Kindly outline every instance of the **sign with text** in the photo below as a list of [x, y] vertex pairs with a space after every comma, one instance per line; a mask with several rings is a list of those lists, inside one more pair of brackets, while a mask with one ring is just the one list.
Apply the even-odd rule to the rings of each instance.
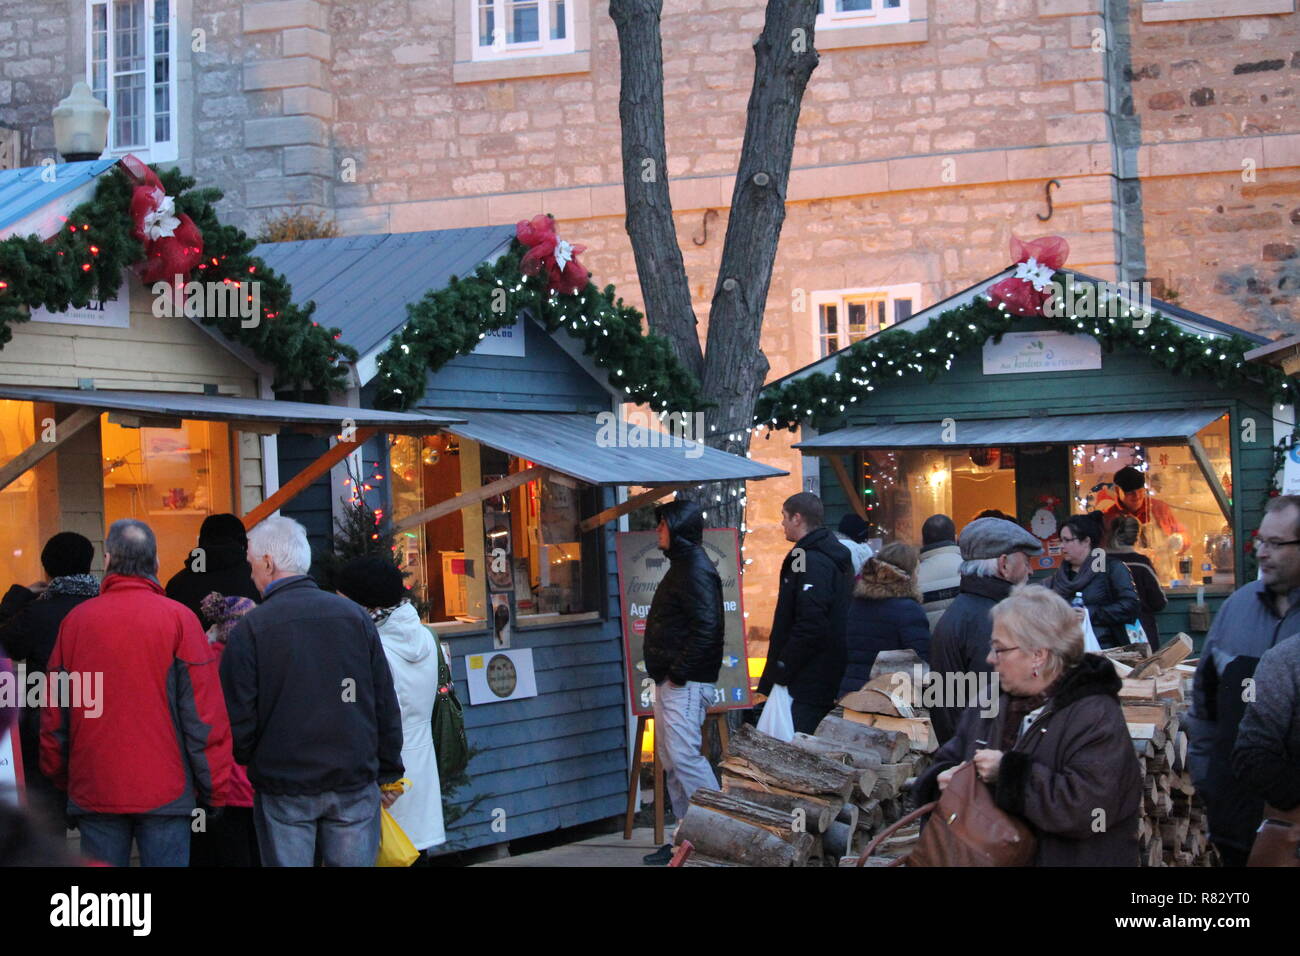
[[1057, 331], [1009, 332], [997, 343], [991, 337], [983, 344], [983, 374], [988, 375], [1102, 369], [1100, 343], [1093, 337], [1081, 334], [1075, 335]]
[[495, 650], [466, 656], [466, 673], [471, 705], [490, 703], [534, 697], [538, 695], [531, 648], [511, 650]]
[[[633, 715], [652, 716], [655, 684], [646, 671], [644, 659], [644, 642], [646, 621], [655, 591], [669, 568], [669, 558], [659, 549], [657, 531], [618, 533], [616, 537], [621, 615]], [[735, 529], [705, 529], [703, 540], [705, 552], [720, 574], [725, 625], [722, 665], [715, 686], [714, 709], [748, 708], [751, 704], [742, 597], [739, 572], [740, 562], [738, 536]]]
[[513, 325], [486, 332], [473, 354], [486, 355], [498, 355], [520, 357], [525, 357], [525, 319], [521, 313]]
[[128, 281], [125, 277], [115, 299], [107, 301], [91, 301], [83, 308], [69, 307], [65, 312], [54, 312], [38, 307], [32, 308], [30, 312], [30, 321], [64, 324], [126, 329], [130, 328], [130, 290]]

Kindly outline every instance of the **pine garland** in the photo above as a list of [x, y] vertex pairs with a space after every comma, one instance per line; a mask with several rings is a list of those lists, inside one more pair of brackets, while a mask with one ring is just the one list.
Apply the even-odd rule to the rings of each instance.
[[[944, 312], [917, 333], [892, 328], [854, 344], [839, 357], [833, 374], [818, 373], [763, 391], [755, 408], [754, 427], [795, 429], [806, 419], [819, 429], [836, 425], [850, 405], [868, 397], [876, 387], [921, 373], [929, 382], [948, 369], [959, 353], [982, 345], [989, 337], [998, 342], [1020, 319], [981, 296], [969, 303]], [[1135, 327], [1140, 311], [1119, 302], [1116, 316], [1091, 319], [1065, 316], [1043, 318], [1051, 330], [1094, 336], [1108, 354], [1120, 350], [1147, 355], [1156, 365], [1187, 376], [1199, 376], [1222, 387], [1246, 384], [1265, 390], [1273, 402], [1294, 402], [1294, 389], [1280, 369], [1246, 363], [1243, 354], [1256, 346], [1236, 333], [1224, 341], [1186, 332], [1159, 312], [1151, 313], [1146, 327]], [[1099, 301], [1096, 310], [1102, 317], [1112, 311], [1106, 298]], [[1064, 273], [1057, 273], [1056, 281], [1064, 286]]]

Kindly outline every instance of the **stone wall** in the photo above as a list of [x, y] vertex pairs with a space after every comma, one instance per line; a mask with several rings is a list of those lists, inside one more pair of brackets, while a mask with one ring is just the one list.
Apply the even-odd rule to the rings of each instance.
[[72, 75], [84, 62], [84, 3], [71, 0], [4, 0], [0, 13], [0, 124], [19, 130], [21, 138], [20, 153], [22, 165], [39, 165], [41, 161], [55, 156], [51, 111], [57, 102], [69, 93], [73, 82], [82, 77]]

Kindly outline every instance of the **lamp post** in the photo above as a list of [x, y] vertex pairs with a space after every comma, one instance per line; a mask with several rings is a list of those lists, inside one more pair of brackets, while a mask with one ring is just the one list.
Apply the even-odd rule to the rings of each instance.
[[85, 82], [77, 82], [67, 97], [58, 103], [52, 111], [56, 150], [68, 162], [88, 161], [98, 159], [106, 147], [110, 111], [96, 99]]

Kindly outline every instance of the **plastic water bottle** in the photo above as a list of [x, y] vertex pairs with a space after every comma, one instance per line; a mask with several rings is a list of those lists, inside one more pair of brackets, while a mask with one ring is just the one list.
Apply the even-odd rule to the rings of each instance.
[[1071, 602], [1071, 606], [1077, 608], [1082, 608], [1085, 606], [1082, 592], [1075, 592], [1074, 596]]

